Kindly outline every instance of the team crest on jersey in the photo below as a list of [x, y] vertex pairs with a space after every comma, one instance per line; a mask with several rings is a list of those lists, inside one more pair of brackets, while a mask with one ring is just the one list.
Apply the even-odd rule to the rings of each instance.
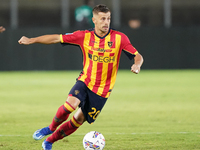
[[109, 41], [108, 44], [109, 47], [111, 48], [113, 44], [113, 42]]

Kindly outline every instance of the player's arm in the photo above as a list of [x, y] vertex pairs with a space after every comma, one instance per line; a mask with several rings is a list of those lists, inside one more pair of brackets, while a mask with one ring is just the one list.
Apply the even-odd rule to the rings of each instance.
[[53, 44], [61, 42], [60, 35], [58, 34], [55, 34], [51, 35], [45, 35], [37, 37], [31, 38], [25, 37], [27, 36], [22, 36], [20, 40], [19, 39], [18, 43], [21, 44], [27, 45], [36, 43], [45, 44]]
[[142, 65], [144, 60], [143, 59], [142, 55], [140, 53], [136, 54], [136, 56], [134, 58], [134, 63], [131, 67], [131, 71], [134, 73], [138, 74], [140, 71], [140, 69]]
[[[142, 65], [144, 60], [143, 59], [142, 55], [139, 53], [138, 52], [135, 48], [136, 47], [133, 47], [128, 37], [124, 34], [122, 34], [123, 38], [122, 43], [123, 51], [124, 49], [125, 53], [129, 58], [129, 59], [133, 59], [132, 58], [134, 59], [134, 63], [131, 67], [131, 71], [136, 74], [138, 74], [140, 71], [140, 69]], [[135, 55], [134, 58], [133, 57], [133, 55]]]

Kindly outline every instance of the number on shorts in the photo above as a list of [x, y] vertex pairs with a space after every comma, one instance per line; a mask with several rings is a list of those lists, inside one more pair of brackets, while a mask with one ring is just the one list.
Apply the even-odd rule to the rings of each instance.
[[96, 120], [97, 117], [100, 112], [100, 110], [96, 111], [96, 108], [93, 107], [90, 109], [94, 110], [92, 112], [88, 112], [89, 116], [95, 120]]

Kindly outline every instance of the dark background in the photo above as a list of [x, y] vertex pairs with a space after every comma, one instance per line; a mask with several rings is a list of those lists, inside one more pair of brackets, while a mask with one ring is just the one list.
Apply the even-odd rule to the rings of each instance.
[[[142, 67], [144, 69], [200, 69], [200, 10], [200, 0], [194, 0], [189, 1], [183, 0], [172, 0], [172, 26], [168, 28], [164, 27], [163, 8], [163, 0], [121, 0], [121, 26], [116, 28], [116, 29], [125, 33], [129, 38], [134, 47], [143, 55], [145, 61]], [[45, 34], [59, 34], [72, 32], [78, 29], [74, 17], [74, 12], [75, 8], [84, 4], [84, 1], [76, 0], [70, 1], [70, 27], [66, 28], [61, 28], [61, 20], [60, 1], [56, 0], [19, 0], [19, 27], [13, 30], [10, 26], [10, 2], [7, 0], [0, 0], [0, 26], [4, 26], [7, 30], [0, 34], [0, 71], [15, 70], [73, 70], [82, 69], [82, 56], [81, 51], [78, 47], [70, 46], [66, 46], [64, 47], [59, 44], [51, 45], [44, 45], [36, 44], [27, 46], [18, 44], [18, 40], [24, 35], [30, 37], [39, 36]], [[120, 64], [120, 69], [129, 69], [134, 60], [131, 61], [122, 53]], [[128, 22], [131, 19], [139, 19], [141, 22], [141, 27], [134, 29], [129, 27]], [[111, 1], [97, 0], [96, 2], [104, 3], [113, 10]], [[87, 29], [88, 27], [83, 27]]]

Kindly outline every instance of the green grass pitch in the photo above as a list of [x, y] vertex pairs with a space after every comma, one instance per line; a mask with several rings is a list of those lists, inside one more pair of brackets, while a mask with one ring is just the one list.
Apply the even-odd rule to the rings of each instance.
[[[79, 128], [74, 134], [59, 141], [53, 145], [53, 150], [83, 150], [82, 139], [87, 132], [94, 130], [101, 132], [104, 136], [106, 140], [106, 145], [104, 150], [200, 150], [200, 144], [200, 70], [141, 70], [140, 74], [136, 75], [127, 70], [119, 70], [116, 83], [112, 93], [104, 108], [93, 125], [86, 123]], [[49, 125], [59, 106], [64, 104], [69, 91], [75, 82], [75, 78], [79, 75], [79, 71], [42, 71], [40, 72], [29, 71], [25, 72], [0, 72], [0, 150], [37, 150], [41, 149], [42, 140], [36, 141], [32, 139], [33, 132], [38, 129]]]

